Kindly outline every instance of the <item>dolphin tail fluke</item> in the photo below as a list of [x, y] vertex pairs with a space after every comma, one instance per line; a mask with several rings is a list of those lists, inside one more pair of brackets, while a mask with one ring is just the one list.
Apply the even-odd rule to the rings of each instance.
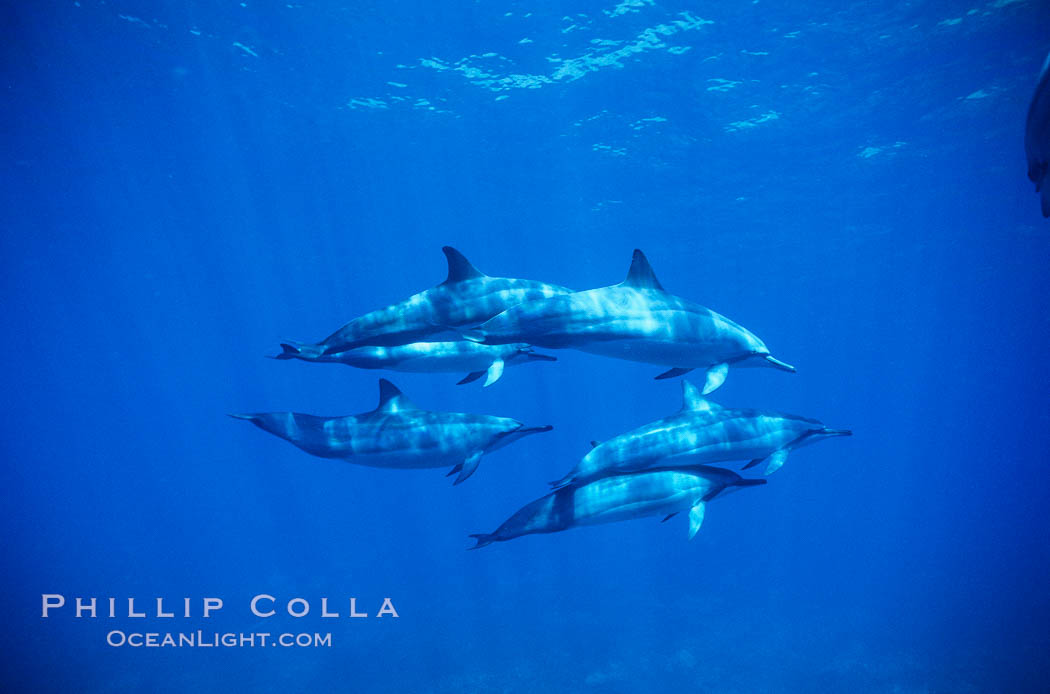
[[322, 355], [323, 351], [320, 347], [291, 340], [288, 340], [279, 344], [282, 349], [281, 353], [271, 357], [278, 360], [286, 360], [296, 358], [311, 359]]
[[273, 355], [270, 357], [277, 360], [286, 360], [300, 357], [301, 351], [301, 344], [288, 342], [279, 344], [282, 350], [281, 354]]
[[476, 372], [472, 372], [459, 381], [458, 380], [457, 385], [461, 385], [470, 383], [478, 379], [482, 376], [486, 374], [486, 371], [478, 371]]
[[476, 542], [475, 546], [467, 548], [469, 550], [473, 550], [481, 548], [493, 543], [497, 539], [495, 534], [489, 534], [482, 533], [478, 534], [470, 534], [469, 537], [474, 538]]
[[266, 431], [273, 431], [267, 427], [267, 421], [264, 416], [257, 414], [244, 414], [230, 413], [228, 416], [235, 419], [248, 421], [260, 428]]
[[672, 378], [686, 374], [693, 370], [693, 367], [687, 368], [675, 367], [656, 376], [654, 380], [662, 380]]
[[760, 486], [768, 483], [766, 479], [757, 479], [745, 478], [741, 477], [740, 479], [734, 482], [732, 486], [743, 487]]

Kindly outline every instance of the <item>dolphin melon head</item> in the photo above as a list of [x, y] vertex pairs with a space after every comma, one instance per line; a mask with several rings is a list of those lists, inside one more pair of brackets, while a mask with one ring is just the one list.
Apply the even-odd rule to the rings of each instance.
[[735, 345], [739, 355], [730, 361], [736, 367], [770, 367], [794, 373], [797, 369], [793, 366], [773, 357], [765, 343], [755, 335], [741, 326], [734, 324], [735, 330], [731, 331], [730, 341]]

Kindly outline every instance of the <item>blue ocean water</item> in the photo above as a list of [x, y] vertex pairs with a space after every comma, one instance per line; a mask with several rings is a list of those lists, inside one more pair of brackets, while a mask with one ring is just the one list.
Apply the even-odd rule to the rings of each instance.
[[[1026, 177], [1021, 141], [1028, 100], [1049, 45], [1050, 6], [1033, 0], [967, 3], [601, 2], [195, 3], [79, 0], [6, 6], [2, 270], [2, 325], [8, 362], [1, 401], [5, 552], [0, 639], [4, 691], [709, 692], [1044, 692], [1050, 679], [1050, 538], [1047, 531], [1049, 229]], [[688, 542], [685, 521], [647, 519], [522, 538], [469, 553], [469, 533], [490, 532], [603, 440], [679, 409], [679, 381], [653, 381], [660, 368], [562, 350], [557, 363], [514, 367], [493, 387], [456, 386], [457, 374], [399, 374], [267, 359], [283, 338], [318, 340], [351, 318], [444, 280], [443, 244], [455, 246], [484, 272], [587, 289], [622, 281], [634, 248], [643, 248], [666, 289], [734, 318], [799, 371], [734, 370], [714, 398], [726, 405], [796, 412], [855, 433], [799, 452], [764, 486], [713, 503], [698, 537]], [[555, 429], [492, 453], [468, 482], [453, 488], [440, 470], [386, 471], [315, 458], [224, 414], [278, 409], [338, 416], [373, 409], [382, 375], [426, 409], [499, 414]], [[330, 632], [330, 648], [140, 648], [107, 646], [110, 631]], [[76, 596], [136, 600], [149, 617], [73, 617]], [[152, 602], [193, 598], [193, 617], [157, 618]], [[278, 614], [261, 620], [247, 609], [253, 595], [274, 595]], [[62, 594], [70, 604], [42, 619], [41, 595]], [[311, 614], [296, 620], [282, 610], [296, 596], [311, 602]], [[225, 607], [205, 621], [200, 601], [220, 596]], [[374, 617], [387, 596], [399, 617]], [[320, 618], [322, 596], [344, 616]], [[351, 596], [369, 619], [346, 617]]]

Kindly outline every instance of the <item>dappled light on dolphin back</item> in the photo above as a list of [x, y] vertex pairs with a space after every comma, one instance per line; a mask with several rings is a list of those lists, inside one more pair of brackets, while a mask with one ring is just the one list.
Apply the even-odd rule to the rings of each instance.
[[568, 348], [611, 357], [671, 367], [655, 378], [660, 379], [680, 376], [697, 368], [704, 371], [703, 393], [710, 393], [722, 385], [731, 367], [765, 366], [794, 373], [794, 367], [773, 357], [762, 340], [735, 322], [711, 310], [668, 293], [656, 276], [643, 252], [635, 249], [627, 278], [620, 284], [523, 302], [502, 312], [474, 329], [462, 333], [469, 339], [489, 345], [525, 343], [544, 348]]
[[513, 419], [493, 416], [423, 410], [410, 401], [389, 381], [381, 378], [379, 403], [375, 410], [361, 414], [338, 417], [325, 417], [289, 412], [230, 415], [235, 418], [250, 421], [260, 428], [290, 442], [299, 448], [315, 456], [339, 459], [369, 467], [408, 469], [451, 467], [457, 475], [454, 484], [462, 483], [475, 472], [483, 455], [530, 434], [551, 431], [551, 426], [529, 427]]

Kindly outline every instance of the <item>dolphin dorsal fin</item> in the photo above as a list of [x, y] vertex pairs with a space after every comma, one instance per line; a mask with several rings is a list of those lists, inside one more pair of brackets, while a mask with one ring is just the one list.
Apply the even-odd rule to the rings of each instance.
[[682, 411], [707, 411], [712, 412], [721, 409], [721, 406], [705, 398], [698, 387], [686, 380], [682, 380], [683, 392], [683, 402]]
[[448, 266], [448, 274], [445, 284], [450, 284], [466, 280], [487, 276], [478, 270], [458, 251], [450, 246], [444, 246], [442, 249], [447, 258]]
[[397, 412], [410, 409], [416, 409], [415, 405], [409, 401], [395, 385], [386, 379], [379, 379], [380, 398], [378, 406], [375, 411], [390, 412]]
[[656, 277], [644, 253], [640, 249], [635, 249], [633, 254], [632, 261], [627, 277], [622, 284], [640, 289], [653, 289], [663, 291], [663, 287]]

